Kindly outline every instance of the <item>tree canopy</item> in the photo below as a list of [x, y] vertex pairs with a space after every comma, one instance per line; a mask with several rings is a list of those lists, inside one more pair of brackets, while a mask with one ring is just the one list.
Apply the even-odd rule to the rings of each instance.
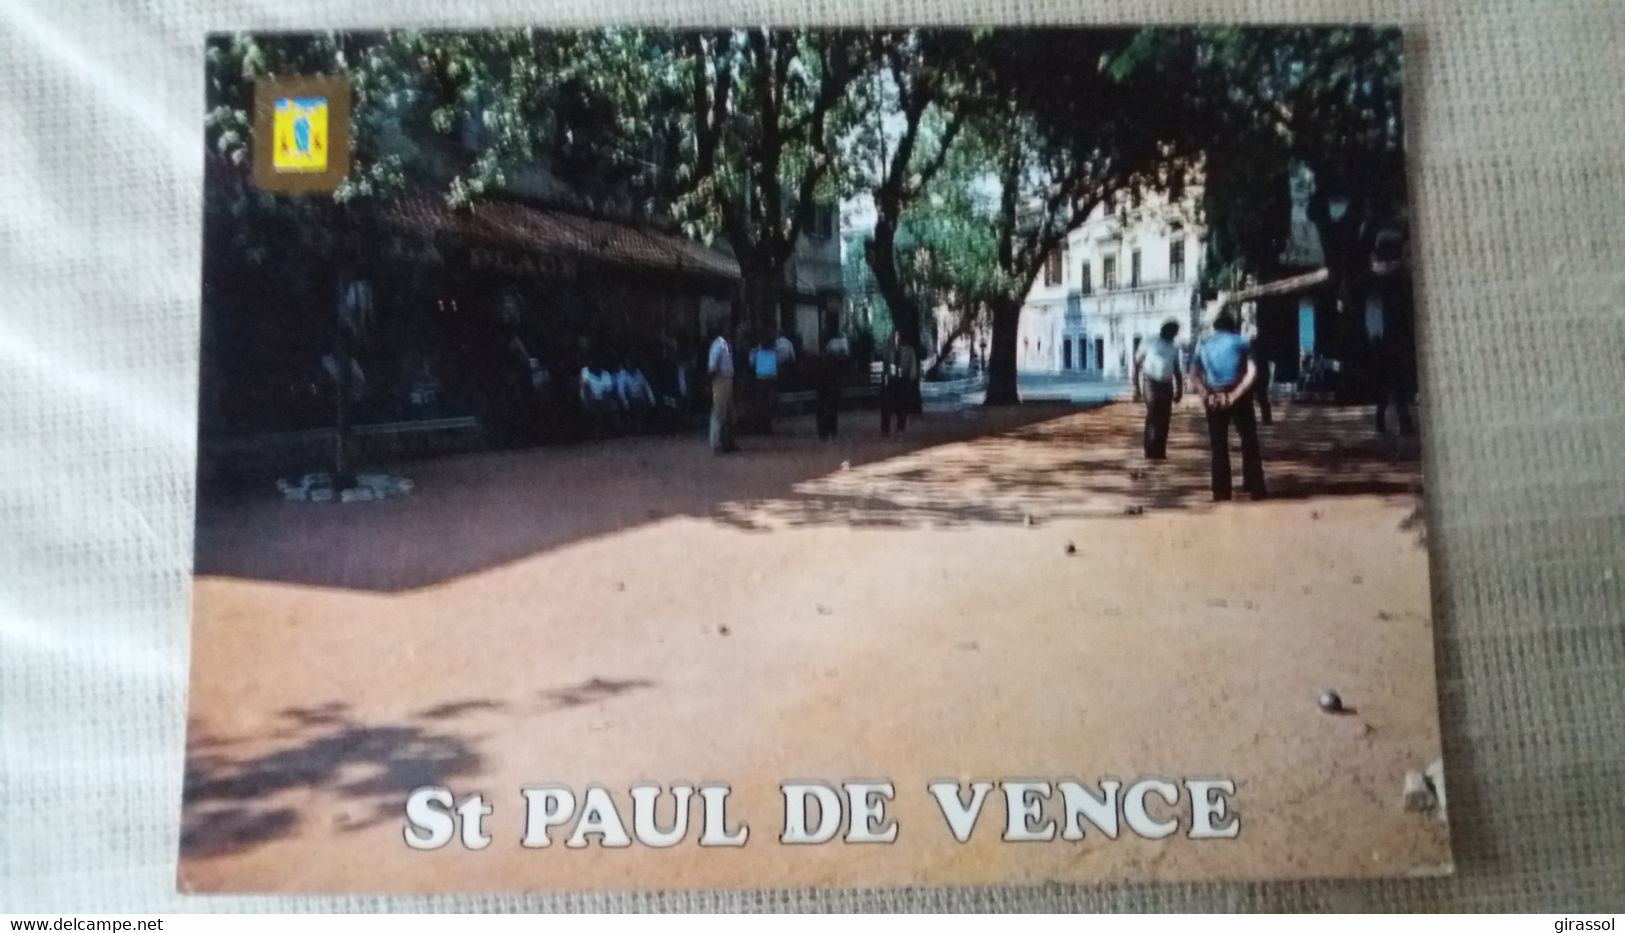
[[[1212, 282], [1268, 274], [1280, 250], [1288, 170], [1301, 163], [1319, 174], [1325, 187], [1359, 194], [1359, 210], [1394, 215], [1404, 204], [1401, 56], [1397, 30], [1203, 27], [1183, 29], [1023, 29], [842, 31], [804, 29], [407, 31], [218, 37], [209, 42], [207, 142], [219, 160], [243, 169], [249, 146], [252, 78], [285, 73], [343, 73], [353, 87], [351, 171], [335, 197], [341, 205], [428, 189], [460, 208], [513, 187], [518, 176], [541, 163], [574, 199], [634, 218], [672, 222], [696, 238], [725, 243], [741, 265], [743, 305], [752, 321], [773, 321], [788, 266], [818, 207], [839, 197], [872, 206], [874, 228], [860, 237], [864, 261], [898, 328], [918, 344], [923, 311], [947, 304], [960, 314], [991, 316], [990, 403], [1015, 401], [1015, 334], [1021, 304], [1047, 258], [1099, 203], [1146, 186], [1175, 190], [1199, 178], [1209, 241], [1205, 275]], [[314, 210], [237, 185], [222, 195], [239, 218]]]

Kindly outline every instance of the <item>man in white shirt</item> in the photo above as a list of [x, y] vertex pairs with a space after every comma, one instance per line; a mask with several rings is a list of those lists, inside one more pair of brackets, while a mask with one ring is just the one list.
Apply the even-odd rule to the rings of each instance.
[[653, 392], [642, 369], [628, 363], [616, 373], [617, 389], [624, 405], [630, 409], [654, 407], [655, 401]]
[[621, 367], [615, 374], [616, 388], [623, 409], [629, 413], [634, 430], [641, 430], [647, 414], [656, 404], [654, 393], [642, 369], [629, 360], [624, 360]]
[[774, 348], [779, 366], [781, 371], [788, 365], [797, 361], [793, 342], [789, 338], [788, 334], [781, 334], [774, 343]]
[[1183, 382], [1179, 364], [1179, 352], [1173, 341], [1179, 332], [1179, 323], [1170, 319], [1162, 325], [1158, 337], [1143, 344], [1134, 355], [1132, 378], [1135, 400], [1144, 399], [1146, 407], [1143, 447], [1146, 459], [1165, 460], [1172, 407], [1183, 395]]
[[734, 405], [734, 367], [732, 350], [721, 329], [717, 329], [709, 348], [707, 368], [711, 383], [712, 403], [709, 440], [714, 453], [721, 454], [737, 450], [733, 437]]
[[588, 365], [581, 370], [580, 379], [582, 402], [589, 404], [608, 402], [610, 394], [614, 389], [614, 378], [608, 371]]

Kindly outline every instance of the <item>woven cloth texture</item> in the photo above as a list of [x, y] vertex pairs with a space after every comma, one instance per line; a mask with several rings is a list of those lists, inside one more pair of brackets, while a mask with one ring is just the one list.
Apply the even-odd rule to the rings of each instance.
[[[471, 0], [460, 2], [174, 0], [93, 4], [12, 0], [0, 5], [0, 746], [0, 911], [379, 910], [1541, 910], [1625, 909], [1625, 467], [1625, 4], [1615, 0], [1418, 0], [1411, 2], [925, 0], [667, 0]], [[427, 25], [592, 25], [610, 20], [658, 25], [709, 23], [975, 23], [1394, 22], [1406, 27], [1410, 146], [1440, 687], [1457, 875], [1444, 879], [1350, 882], [945, 888], [406, 898], [183, 897], [174, 893], [186, 699], [200, 277], [202, 40], [208, 30]]]

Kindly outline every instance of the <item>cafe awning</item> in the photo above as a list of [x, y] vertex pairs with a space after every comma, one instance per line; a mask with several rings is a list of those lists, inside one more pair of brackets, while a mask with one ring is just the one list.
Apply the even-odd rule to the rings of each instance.
[[[399, 259], [439, 262], [452, 257], [448, 251], [468, 250], [494, 267], [522, 272], [531, 268], [558, 270], [600, 265], [706, 279], [717, 285], [734, 285], [742, 280], [737, 261], [731, 254], [682, 235], [647, 226], [531, 202], [500, 199], [483, 200], [467, 208], [451, 209], [437, 192], [421, 191], [352, 202], [350, 214], [359, 225], [390, 238], [383, 251]], [[211, 153], [205, 160], [206, 211], [221, 213], [220, 223], [233, 224], [242, 219], [229, 209], [228, 188], [250, 188], [244, 170]], [[319, 222], [307, 214], [305, 222]]]
[[1290, 295], [1309, 290], [1328, 282], [1330, 277], [1328, 270], [1323, 268], [1312, 272], [1280, 279], [1242, 289], [1230, 294], [1227, 298], [1227, 304], [1238, 304], [1263, 298]]

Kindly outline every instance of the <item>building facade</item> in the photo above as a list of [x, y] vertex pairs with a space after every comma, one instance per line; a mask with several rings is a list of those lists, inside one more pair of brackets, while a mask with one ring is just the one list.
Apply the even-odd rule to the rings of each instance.
[[1156, 336], [1164, 322], [1175, 319], [1181, 325], [1180, 345], [1187, 346], [1199, 307], [1198, 279], [1205, 242], [1196, 207], [1201, 191], [1189, 187], [1178, 200], [1148, 192], [1137, 205], [1100, 205], [1051, 255], [1024, 302], [1017, 339], [1017, 371], [1032, 374], [1076, 373], [1106, 379], [1124, 379], [1130, 374], [1133, 355], [1139, 344]]
[[839, 226], [839, 208], [832, 200], [818, 203], [813, 214], [813, 221], [802, 231], [786, 269], [785, 291], [781, 301], [781, 330], [788, 333], [801, 344], [804, 352], [817, 353], [838, 319], [843, 301], [842, 243]]

